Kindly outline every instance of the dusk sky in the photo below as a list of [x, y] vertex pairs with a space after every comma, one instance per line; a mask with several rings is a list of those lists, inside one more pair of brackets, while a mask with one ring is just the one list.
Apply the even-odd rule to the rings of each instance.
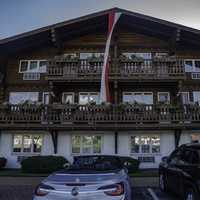
[[102, 10], [107, 9], [114, 7], [118, 7], [126, 9], [159, 18], [174, 22], [199, 29], [200, 29], [200, 0], [0, 0], [0, 39], [1, 39], [38, 28], [81, 16]]

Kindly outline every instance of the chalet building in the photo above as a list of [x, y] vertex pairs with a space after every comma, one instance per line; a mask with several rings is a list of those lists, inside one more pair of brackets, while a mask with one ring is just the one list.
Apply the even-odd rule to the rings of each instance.
[[[7, 168], [20, 168], [20, 161], [29, 156], [38, 155], [61, 155], [72, 161], [73, 155], [92, 154], [116, 154], [135, 157], [141, 161], [141, 168], [152, 168], [157, 167], [162, 157], [167, 155], [179, 145], [200, 139], [200, 31], [184, 26], [117, 8], [114, 8], [49, 26], [5, 39], [0, 40], [0, 155], [7, 158]], [[108, 76], [110, 95], [110, 103], [100, 101], [100, 94], [102, 71], [104, 64], [105, 50], [108, 33], [109, 14], [114, 11], [122, 13], [112, 33], [108, 60], [109, 68]]]

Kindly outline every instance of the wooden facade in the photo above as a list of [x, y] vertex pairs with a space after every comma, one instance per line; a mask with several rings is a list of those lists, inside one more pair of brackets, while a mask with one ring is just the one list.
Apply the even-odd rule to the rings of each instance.
[[[104, 53], [107, 32], [108, 14], [110, 10], [105, 11], [51, 26], [0, 41], [0, 112], [0, 129], [5, 130], [9, 129], [66, 130], [107, 130], [164, 129], [169, 130], [198, 129], [200, 125], [200, 108], [196, 105], [183, 106], [177, 95], [178, 93], [188, 91], [190, 101], [193, 101], [192, 91], [200, 91], [199, 80], [191, 78], [191, 73], [186, 73], [184, 59], [200, 59], [200, 31], [164, 21], [119, 9], [123, 13], [118, 25], [116, 27], [112, 40], [110, 55], [110, 64], [109, 81], [112, 100], [111, 105], [79, 105], [78, 96], [80, 92], [98, 92], [100, 89], [100, 82], [103, 58], [83, 59], [79, 58], [71, 59], [64, 54], [96, 53]], [[24, 92], [39, 92], [39, 101], [42, 102], [42, 92], [50, 92], [50, 105], [12, 105], [8, 104], [10, 92]], [[20, 60], [47, 60], [48, 69], [46, 73], [40, 74], [40, 80], [23, 80], [23, 74], [19, 72]], [[124, 91], [149, 91], [153, 93], [153, 105], [137, 105], [123, 104], [122, 97]], [[147, 53], [151, 52], [153, 56], [150, 60], [126, 59], [122, 55], [130, 52]], [[157, 98], [157, 92], [169, 92], [171, 97], [169, 105], [158, 105]], [[61, 101], [63, 92], [74, 92], [74, 105], [63, 105]], [[155, 53], [167, 53], [168, 56], [163, 58], [157, 58]]]

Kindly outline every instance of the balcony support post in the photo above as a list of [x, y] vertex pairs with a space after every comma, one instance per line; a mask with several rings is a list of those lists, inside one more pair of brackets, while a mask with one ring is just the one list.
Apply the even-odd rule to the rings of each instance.
[[115, 139], [115, 154], [118, 154], [118, 132], [116, 131], [114, 135]]
[[175, 130], [174, 134], [175, 138], [175, 147], [176, 149], [179, 145], [180, 140], [182, 132], [182, 130], [180, 129], [176, 130]]
[[53, 130], [49, 133], [51, 133], [51, 136], [54, 150], [54, 154], [57, 154], [57, 148], [58, 144], [57, 146], [58, 142], [58, 132], [54, 130]]
[[118, 83], [115, 79], [114, 84], [114, 104], [118, 104]]

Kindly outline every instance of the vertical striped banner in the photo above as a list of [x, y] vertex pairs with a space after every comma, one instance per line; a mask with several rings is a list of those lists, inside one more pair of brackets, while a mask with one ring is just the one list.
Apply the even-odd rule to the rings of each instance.
[[115, 10], [114, 10], [110, 13], [109, 14], [108, 33], [108, 37], [107, 39], [105, 51], [104, 56], [104, 60], [102, 72], [101, 79], [100, 99], [100, 103], [105, 102], [110, 102], [109, 82], [109, 76], [108, 78], [109, 68], [109, 53], [111, 41], [113, 31], [117, 22], [119, 19], [121, 15], [121, 13], [119, 12], [115, 12]]

